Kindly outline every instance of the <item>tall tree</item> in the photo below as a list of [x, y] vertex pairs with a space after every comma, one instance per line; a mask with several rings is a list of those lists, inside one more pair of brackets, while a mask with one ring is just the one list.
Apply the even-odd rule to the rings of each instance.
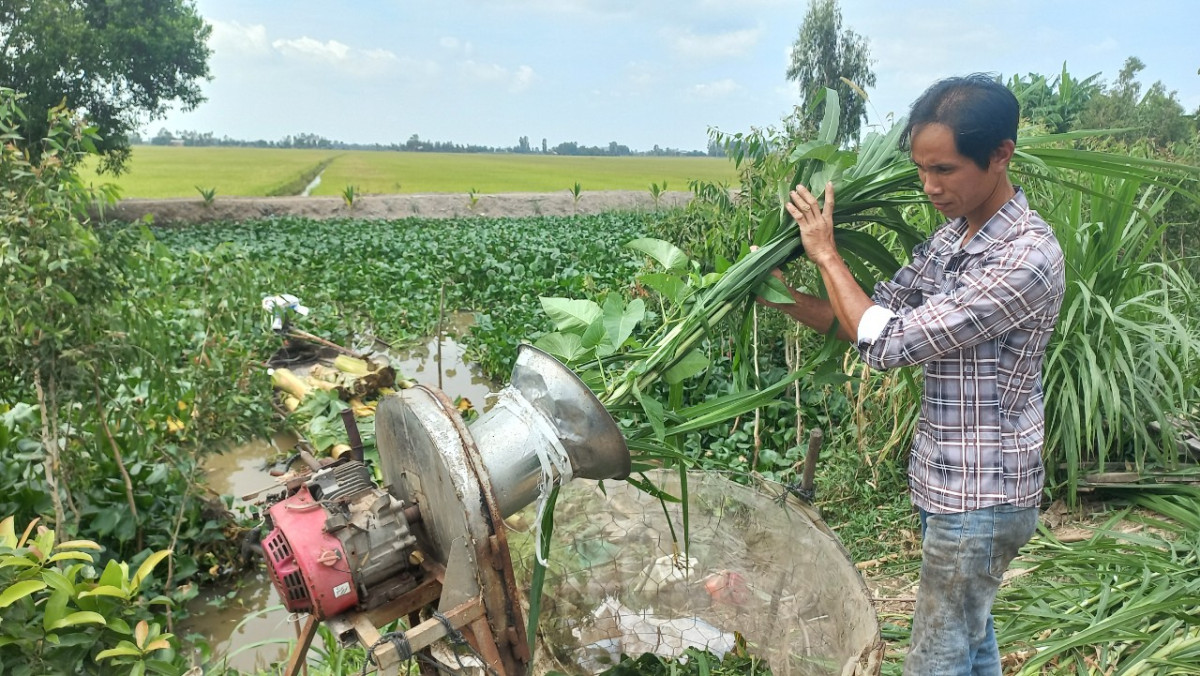
[[[850, 29], [842, 27], [842, 15], [837, 0], [810, 0], [809, 9], [800, 27], [798, 36], [791, 53], [791, 63], [787, 71], [787, 78], [798, 83], [804, 110], [808, 109], [826, 87], [837, 91], [842, 101], [842, 126], [839, 130], [839, 141], [858, 138], [860, 130], [866, 118], [864, 89], [876, 85], [876, 78], [871, 66], [868, 40]], [[820, 119], [824, 104], [819, 103], [815, 115], [805, 116], [807, 120]]]
[[1146, 65], [1138, 58], [1130, 55], [1125, 62], [1114, 83], [1099, 96], [1094, 97], [1082, 113], [1080, 126], [1092, 128], [1135, 128], [1131, 131], [1115, 137], [1127, 143], [1133, 143], [1141, 139], [1148, 140], [1158, 149], [1168, 148], [1173, 144], [1192, 140], [1196, 133], [1195, 123], [1185, 114], [1185, 110], [1178, 100], [1177, 92], [1170, 90], [1160, 81], [1153, 83], [1142, 95], [1142, 85], [1138, 78]]
[[143, 123], [161, 119], [173, 103], [188, 111], [204, 100], [199, 83], [210, 78], [207, 62], [211, 53], [206, 43], [212, 28], [203, 21], [191, 0], [0, 0], [0, 85], [26, 94], [20, 105], [27, 119], [25, 148], [37, 162], [41, 140], [48, 131], [48, 111], [61, 104], [83, 113], [99, 134], [98, 149], [103, 156], [102, 168], [119, 173], [130, 154], [128, 137]]

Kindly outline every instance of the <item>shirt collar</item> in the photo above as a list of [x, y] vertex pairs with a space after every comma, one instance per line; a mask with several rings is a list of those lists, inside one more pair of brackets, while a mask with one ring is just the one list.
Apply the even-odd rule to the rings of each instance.
[[[1016, 185], [1014, 196], [1009, 200], [990, 218], [973, 238], [963, 248], [964, 252], [972, 254], [980, 254], [997, 243], [1004, 240], [1012, 225], [1021, 220], [1029, 210], [1028, 201], [1022, 189]], [[960, 218], [952, 226], [959, 238], [966, 234], [967, 223], [965, 218]]]

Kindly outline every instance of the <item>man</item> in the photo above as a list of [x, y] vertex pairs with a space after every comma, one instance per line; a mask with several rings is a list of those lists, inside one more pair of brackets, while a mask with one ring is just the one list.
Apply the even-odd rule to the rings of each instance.
[[922, 566], [905, 674], [999, 676], [1002, 670], [990, 611], [1004, 571], [1035, 530], [1044, 477], [1041, 455], [1044, 426], [1041, 372], [1044, 353], [1062, 302], [1064, 275], [1062, 252], [1049, 226], [1029, 207], [1024, 193], [1010, 182], [1007, 169], [1014, 152], [1019, 113], [1016, 97], [990, 77], [977, 75], [937, 82], [913, 104], [904, 137], [928, 198], [949, 221], [913, 251], [912, 261], [866, 296], [838, 254], [833, 237], [833, 188], [825, 185], [824, 206], [801, 185], [792, 191], [787, 209], [798, 224], [807, 257], [818, 266], [829, 300], [793, 291], [794, 304], [767, 303], [817, 331], [828, 332], [836, 323], [839, 337], [854, 341], [865, 362], [877, 370], [919, 364], [925, 369], [922, 409], [909, 460], [909, 483], [923, 532]]

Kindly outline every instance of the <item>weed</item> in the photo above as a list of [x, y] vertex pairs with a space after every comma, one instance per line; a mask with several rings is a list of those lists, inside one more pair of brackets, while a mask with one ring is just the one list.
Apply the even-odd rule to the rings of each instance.
[[359, 194], [357, 187], [354, 185], [348, 185], [342, 190], [341, 195], [347, 207], [353, 210], [356, 199]]
[[215, 200], [216, 191], [216, 187], [204, 188], [196, 185], [196, 189], [202, 197], [203, 203], [206, 208], [211, 208]]
[[652, 182], [649, 189], [654, 203], [654, 208], [657, 212], [659, 208], [661, 199], [667, 190], [667, 182], [664, 180], [661, 188], [658, 183]]
[[570, 190], [570, 192], [573, 198], [573, 213], [577, 215], [578, 209], [578, 205], [581, 198], [582, 190], [581, 184], [577, 180]]
[[478, 192], [476, 188], [472, 187], [468, 194], [468, 201], [467, 205], [469, 210], [473, 213], [479, 201], [479, 196]]

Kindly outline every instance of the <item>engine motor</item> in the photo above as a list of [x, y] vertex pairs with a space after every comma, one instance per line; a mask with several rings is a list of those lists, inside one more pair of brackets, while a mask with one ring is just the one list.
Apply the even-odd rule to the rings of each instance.
[[312, 613], [323, 619], [352, 609], [365, 610], [387, 602], [416, 586], [421, 579], [416, 538], [410, 530], [409, 517], [419, 521], [419, 511], [413, 506], [405, 516], [405, 503], [373, 483], [368, 466], [354, 460], [319, 470], [292, 495], [269, 506], [262, 547], [271, 579], [289, 611]]
[[295, 484], [268, 506], [261, 544], [272, 581], [288, 610], [311, 615], [286, 674], [297, 674], [318, 621], [323, 621], [343, 641], [356, 640], [371, 648], [370, 658], [380, 669], [399, 662], [402, 650], [380, 637], [378, 627], [403, 615], [413, 621], [436, 604], [436, 612], [407, 631], [405, 651], [419, 649], [453, 630], [471, 633], [490, 668], [503, 675], [523, 674], [530, 657], [503, 519], [545, 495], [550, 486], [575, 478], [622, 479], [632, 471], [630, 453], [615, 421], [582, 381], [552, 356], [527, 344], [520, 346], [510, 385], [496, 394], [493, 407], [468, 427], [449, 398], [437, 389], [420, 385], [385, 397], [376, 404], [375, 429], [382, 485], [377, 485], [361, 459], [342, 460]]

